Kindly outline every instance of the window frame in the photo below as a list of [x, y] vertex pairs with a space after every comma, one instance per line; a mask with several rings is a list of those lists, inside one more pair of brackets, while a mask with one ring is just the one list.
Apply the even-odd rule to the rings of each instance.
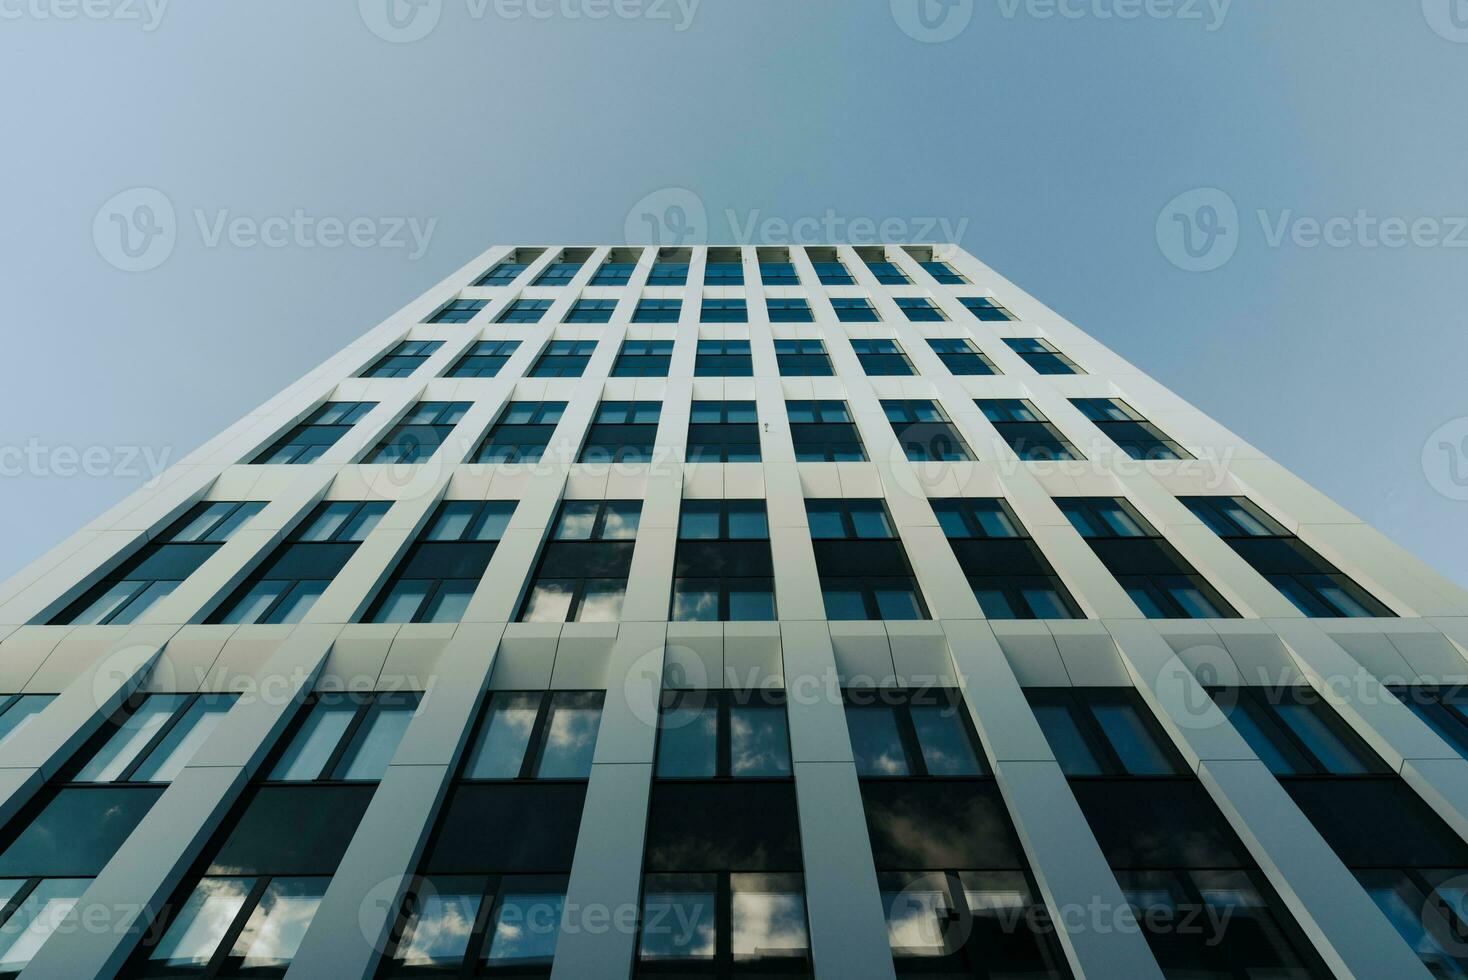
[[1019, 319], [1005, 306], [997, 301], [990, 295], [958, 296], [959, 303], [981, 322], [1011, 322]]
[[[358, 461], [364, 465], [417, 465], [427, 463], [439, 452], [474, 405], [472, 401], [420, 401], [412, 405]], [[415, 443], [414, 436], [423, 436], [429, 432], [438, 440], [431, 445]], [[432, 421], [425, 422], [409, 421], [428, 411], [434, 412]]]
[[[843, 399], [785, 399], [786, 422], [790, 426], [793, 446], [797, 462], [834, 462], [847, 461], [866, 462], [869, 457], [848, 403]], [[816, 427], [828, 432], [827, 426], [846, 426], [855, 441], [826, 439], [816, 440], [807, 438]], [[800, 422], [791, 419], [791, 405], [801, 412], [810, 412], [816, 421]], [[838, 406], [844, 418], [829, 422], [822, 417], [827, 412], [835, 411]], [[855, 446], [855, 459], [842, 459], [837, 457], [850, 456], [849, 452], [838, 452], [839, 447]], [[812, 458], [816, 446], [822, 450], [819, 458]]]
[[[1067, 780], [1186, 780], [1193, 777], [1185, 759], [1152, 712], [1133, 688], [1051, 687], [1023, 689], [1027, 703]], [[1095, 706], [1125, 706], [1134, 713], [1158, 754], [1169, 768], [1168, 772], [1132, 772], [1096, 715]], [[1081, 738], [1099, 772], [1085, 773], [1065, 771], [1066, 761], [1054, 745], [1036, 709], [1041, 707], [1062, 710], [1068, 714], [1073, 729]]]
[[[600, 401], [587, 428], [576, 457], [577, 464], [605, 464], [644, 463], [652, 461], [657, 453], [657, 432], [661, 422], [662, 401], [613, 399]], [[619, 406], [623, 406], [623, 421], [608, 421], [607, 416]], [[657, 419], [650, 422], [638, 420], [641, 414], [656, 408]], [[632, 442], [630, 437], [640, 437], [642, 441]]]
[[535, 324], [540, 322], [553, 304], [553, 300], [520, 298], [509, 303], [496, 317], [494, 322], [498, 324], [510, 323], [519, 324]]
[[816, 338], [777, 338], [774, 342], [778, 374], [783, 377], [830, 377], [836, 374], [823, 340]]
[[[1321, 777], [1332, 779], [1350, 778], [1395, 777], [1395, 773], [1313, 688], [1297, 685], [1281, 690], [1249, 686], [1205, 688], [1236, 729], [1242, 728], [1235, 718], [1235, 710], [1248, 714], [1250, 727], [1265, 739], [1270, 750], [1291, 767], [1291, 771], [1281, 773], [1250, 736], [1241, 730], [1240, 734], [1277, 778], [1291, 780]], [[1279, 711], [1282, 703], [1305, 709], [1339, 745], [1339, 749], [1350, 756], [1360, 771], [1337, 771], [1299, 735]]]
[[441, 306], [423, 322], [430, 324], [463, 324], [471, 322], [488, 304], [488, 300], [470, 299], [455, 297]]
[[[473, 464], [485, 464], [534, 463], [540, 461], [550, 446], [568, 403], [559, 401], [512, 401], [507, 403], [476, 448], [468, 461]], [[486, 458], [491, 449], [497, 448], [495, 444], [496, 436], [505, 434], [508, 429], [517, 430], [508, 434], [515, 435], [522, 429], [546, 429], [544, 442], [534, 444], [518, 439], [513, 443], [501, 443], [500, 446], [513, 445], [515, 459]], [[534, 406], [530, 415], [532, 421], [521, 423], [504, 421], [522, 406]], [[525, 447], [533, 444], [538, 450], [532, 458], [523, 451]], [[554, 412], [554, 419], [548, 422], [543, 421], [544, 414]]]
[[[882, 399], [879, 403], [908, 462], [972, 462], [977, 458], [960, 432], [937, 399]], [[944, 453], [935, 452], [942, 436], [951, 441], [954, 450]], [[936, 418], [926, 419], [921, 417], [924, 412], [936, 415]], [[898, 413], [902, 418], [893, 418]]]
[[901, 344], [893, 338], [852, 338], [850, 342], [865, 374], [870, 377], [914, 376], [918, 373]]
[[[975, 398], [974, 403], [1015, 455], [1023, 462], [1085, 461], [1086, 457], [1076, 447], [1028, 398]], [[1026, 413], [1032, 417], [1028, 419], [1013, 417], [1018, 412]], [[1012, 417], [994, 418], [998, 412]], [[1044, 435], [1045, 439], [1038, 439], [1035, 434]], [[1036, 439], [1033, 445], [1028, 444], [1031, 438]]]
[[[695, 976], [728, 978], [774, 974], [781, 978], [814, 976], [811, 949], [810, 919], [804, 871], [762, 872], [714, 870], [710, 871], [643, 872], [640, 881], [637, 924], [631, 976], [645, 978], [669, 973], [680, 979]], [[733, 951], [733, 902], [735, 877], [790, 879], [792, 884], [798, 882], [806, 943], [803, 955], [763, 956], [749, 960], [738, 960]], [[712, 890], [714, 899], [714, 953], [708, 957], [685, 956], [645, 957], [643, 943], [649, 911], [648, 898], [653, 893], [697, 895]], [[700, 879], [712, 884], [698, 889], [688, 886]], [[672, 886], [673, 879], [683, 879], [681, 889]], [[659, 882], [670, 882], [659, 889], [652, 887]]]
[[[217, 713], [226, 717], [238, 700], [239, 694], [230, 692], [148, 693], [134, 692], [82, 746], [72, 754], [55, 778], [54, 785], [59, 788], [103, 787], [158, 787], [171, 785], [172, 779], [135, 779], [137, 773], [154, 762], [152, 756], [165, 745], [198, 705], [206, 705], [202, 714]], [[180, 697], [184, 698], [171, 711], [166, 721], [157, 728], [116, 775], [108, 779], [81, 779], [81, 775], [107, 746], [124, 732], [128, 721], [140, 711], [150, 698]], [[209, 712], [210, 706], [223, 709], [216, 712]]]
[[[756, 782], [792, 783], [795, 779], [790, 739], [788, 701], [786, 690], [761, 687], [750, 689], [712, 688], [665, 688], [660, 692], [657, 731], [653, 763], [653, 780], [660, 782], [687, 782], [745, 784]], [[733, 745], [732, 730], [734, 709], [745, 707], [779, 709], [783, 718], [783, 751], [784, 775], [763, 774], [746, 776], [734, 774], [732, 760]], [[713, 775], [672, 775], [661, 773], [660, 768], [664, 755], [664, 733], [671, 730], [666, 721], [667, 714], [689, 706], [712, 707], [716, 713]]]
[[640, 298], [634, 309], [630, 322], [636, 324], [678, 323], [681, 317], [682, 299], [648, 298]]
[[[214, 603], [204, 622], [211, 624], [247, 625], [276, 625], [272, 618], [289, 603], [303, 584], [324, 581], [323, 594], [336, 579], [342, 569], [391, 509], [391, 501], [347, 501], [327, 500], [319, 503], [293, 528], [281, 543], [259, 560], [239, 586]], [[327, 580], [300, 577], [274, 578], [269, 575], [292, 549], [301, 546], [319, 546], [344, 551], [341, 564]], [[265, 582], [281, 582], [290, 584], [263, 606], [257, 618], [247, 622], [231, 623], [232, 615], [254, 594], [256, 587]], [[314, 535], [313, 530], [317, 524], [328, 520], [334, 508], [341, 512], [348, 506], [352, 507], [323, 539]], [[300, 613], [302, 619], [321, 596], [317, 594]], [[341, 548], [350, 544], [350, 551]], [[294, 605], [288, 611], [294, 613]]]
[[[689, 423], [685, 440], [685, 461], [689, 463], [704, 463], [759, 462], [763, 459], [760, 423], [756, 401], [736, 399], [730, 400], [696, 399], [690, 403]], [[707, 414], [712, 406], [719, 406], [719, 422], [700, 420], [700, 412]], [[739, 430], [735, 435], [752, 430], [753, 442], [727, 438], [731, 433], [727, 430]], [[728, 421], [732, 411], [740, 411], [742, 419], [747, 414], [749, 421]], [[731, 447], [752, 447], [753, 452], [731, 452]], [[731, 459], [730, 455], [739, 455], [739, 459]]]
[[404, 339], [385, 352], [360, 373], [357, 377], [365, 379], [398, 379], [407, 378], [416, 373], [429, 358], [443, 346], [443, 342], [434, 340], [412, 340]]
[[[927, 342], [934, 355], [941, 361], [949, 372], [955, 376], [997, 376], [1003, 373], [992, 361], [969, 337], [947, 337], [939, 338], [929, 337]], [[944, 350], [939, 345], [959, 345], [961, 349]]]
[[[957, 687], [923, 686], [915, 688], [842, 688], [842, 702], [849, 730], [853, 712], [890, 710], [906, 769], [904, 773], [884, 773], [864, 771], [856, 761], [858, 780], [879, 782], [900, 781], [947, 782], [958, 780], [986, 780], [994, 778], [995, 773], [961, 691]], [[914, 706], [951, 710], [959, 720], [964, 737], [978, 769], [972, 773], [944, 773], [931, 771], [924, 752], [924, 744], [911, 712]], [[853, 756], [857, 754], [853, 738]]]
[[[591, 778], [590, 765], [586, 776], [541, 776], [538, 771], [545, 757], [550, 738], [550, 727], [555, 708], [563, 702], [572, 703], [572, 707], [591, 707], [593, 701], [598, 715], [596, 739], [591, 750], [594, 756], [606, 710], [606, 691], [602, 689], [541, 689], [489, 689], [480, 700], [463, 755], [454, 777], [457, 783], [495, 785], [565, 783], [586, 785]], [[535, 716], [517, 772], [514, 776], [475, 776], [469, 774], [470, 767], [481, 746], [481, 741], [487, 737], [492, 705], [498, 697], [538, 697]]]
[[[1087, 373], [1074, 361], [1064, 354], [1047, 339], [1038, 337], [1012, 337], [1002, 338], [1004, 343], [1039, 376], [1051, 376], [1082, 375]], [[1022, 349], [1022, 345], [1034, 345], [1037, 349]]]
[[[349, 431], [379, 404], [374, 401], [326, 401], [306, 415], [303, 420], [291, 426], [281, 435], [250, 457], [248, 465], [307, 465], [317, 461], [339, 442]], [[328, 441], [297, 442], [301, 437], [309, 434], [314, 430], [331, 430], [336, 434]], [[298, 450], [287, 459], [277, 459], [282, 453], [292, 449]], [[319, 420], [332, 416], [333, 421], [325, 422]]]
[[882, 322], [880, 315], [871, 300], [866, 297], [830, 297], [829, 300], [838, 322], [849, 323], [863, 323]]
[[[489, 378], [496, 377], [503, 366], [518, 350], [521, 342], [517, 340], [477, 340], [450, 366], [444, 378]], [[492, 363], [479, 364], [479, 360]]]
[[[304, 699], [259, 771], [258, 782], [263, 785], [288, 786], [351, 785], [376, 785], [381, 779], [348, 778], [345, 774], [354, 762], [361, 748], [357, 743], [357, 737], [385, 706], [401, 708], [411, 705], [409, 725], [422, 705], [423, 691], [332, 691], [314, 690]], [[352, 719], [337, 737], [336, 743], [317, 775], [308, 779], [288, 779], [275, 777], [275, 772], [295, 746], [295, 742], [309, 723], [317, 705], [329, 700], [349, 703], [355, 706]], [[406, 736], [407, 727], [397, 744]]]
[[[1098, 398], [1069, 398], [1070, 402], [1103, 434], [1131, 459], [1143, 461], [1166, 460], [1188, 460], [1196, 458], [1179, 443], [1168, 436], [1158, 427], [1149, 421], [1122, 399], [1112, 397]], [[1142, 443], [1137, 434], [1138, 431], [1150, 441], [1150, 448], [1141, 453]], [[1123, 417], [1118, 419], [1109, 416], [1109, 412], [1120, 413]], [[1121, 434], [1123, 430], [1135, 433], [1129, 437]]]
[[553, 338], [543, 346], [526, 374], [525, 378], [540, 377], [582, 377], [596, 349], [597, 341], [579, 339], [573, 340]]
[[623, 340], [611, 369], [610, 377], [668, 377], [674, 345], [674, 340], [661, 338], [638, 338], [628, 337]]
[[747, 300], [741, 299], [717, 298], [704, 297], [701, 301], [699, 323], [747, 323], [749, 319]]
[[813, 323], [815, 318], [809, 301], [805, 298], [787, 297], [765, 297], [767, 320], [772, 323]]
[[751, 347], [749, 338], [700, 338], [696, 340], [694, 370], [694, 377], [753, 377]]
[[617, 299], [581, 298], [575, 301], [567, 311], [561, 322], [568, 324], [604, 324], [610, 322], [617, 306]]
[[941, 307], [936, 304], [931, 298], [923, 296], [915, 297], [899, 297], [895, 299], [896, 304], [909, 322], [948, 322], [949, 318]]
[[[510, 896], [518, 893], [559, 894], [563, 908], [570, 878], [568, 874], [553, 874], [512, 872], [492, 874], [415, 874], [409, 884], [388, 937], [376, 976], [438, 976], [459, 977], [508, 974], [516, 977], [550, 975], [554, 958], [544, 962], [523, 958], [493, 965], [489, 957], [504, 904]], [[402, 961], [404, 938], [411, 938], [410, 928], [418, 922], [418, 905], [424, 894], [440, 895], [452, 881], [459, 887], [447, 893], [457, 895], [478, 893], [479, 901], [457, 964], [434, 962], [415, 968]], [[470, 884], [479, 886], [464, 892]]]

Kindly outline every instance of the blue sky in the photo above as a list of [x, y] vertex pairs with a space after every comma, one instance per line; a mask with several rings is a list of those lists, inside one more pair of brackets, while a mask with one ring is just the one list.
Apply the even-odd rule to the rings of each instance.
[[[0, 7], [0, 72], [7, 86], [0, 274], [5, 300], [6, 383], [0, 387], [0, 577], [11, 574], [141, 483], [150, 468], [189, 451], [492, 242], [619, 242], [644, 209], [688, 202], [714, 242], [730, 242], [752, 225], [862, 231], [883, 222], [901, 238], [952, 229], [972, 252], [1461, 583], [1468, 583], [1468, 397], [1463, 380], [1468, 262], [1462, 93], [1468, 90], [1468, 8], [1458, 0], [923, 0], [676, 0], [391, 0], [311, 5], [261, 0], [185, 4], [154, 0], [4, 0]], [[167, 229], [128, 256], [110, 216], [124, 205], [136, 235]]]

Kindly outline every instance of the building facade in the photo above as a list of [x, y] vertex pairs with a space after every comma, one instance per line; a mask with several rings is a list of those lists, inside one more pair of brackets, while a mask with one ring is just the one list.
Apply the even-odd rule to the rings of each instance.
[[77, 977], [782, 977], [1468, 977], [1468, 594], [955, 246], [815, 248], [493, 247], [0, 587], [0, 976]]

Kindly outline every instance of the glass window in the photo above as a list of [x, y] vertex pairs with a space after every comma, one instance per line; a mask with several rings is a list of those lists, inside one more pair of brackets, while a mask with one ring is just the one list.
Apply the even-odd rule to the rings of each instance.
[[978, 320], [985, 321], [1009, 321], [1017, 319], [1011, 312], [991, 297], [981, 296], [960, 297], [960, 303], [973, 313]]
[[162, 938], [150, 952], [149, 959], [152, 963], [169, 967], [202, 969], [210, 962], [229, 928], [243, 909], [254, 884], [254, 878], [237, 878], [207, 877], [201, 880], [171, 923]]
[[1101, 775], [1103, 770], [1070, 708], [1060, 704], [1035, 704], [1034, 709], [1035, 716], [1064, 773], [1069, 776]]
[[601, 715], [603, 696], [601, 692], [561, 692], [496, 692], [489, 698], [463, 773], [463, 779], [500, 780], [530, 778], [545, 779], [589, 779]]
[[1468, 961], [1459, 938], [1468, 919], [1462, 906], [1461, 889], [1435, 887], [1440, 878], [1456, 879], [1462, 875], [1460, 871], [1426, 871], [1386, 869], [1355, 871], [1371, 898], [1433, 976], [1458, 980], [1468, 977]]
[[730, 878], [731, 896], [731, 952], [736, 962], [776, 957], [804, 957], [809, 947], [803, 891], [800, 876], [784, 874], [732, 874]]
[[413, 915], [408, 919], [396, 948], [395, 960], [406, 967], [420, 969], [457, 967], [463, 962], [479, 912], [485, 885], [485, 879], [456, 879], [435, 879], [415, 897]]
[[895, 301], [910, 321], [919, 322], [941, 322], [947, 319], [941, 309], [936, 306], [932, 300], [925, 297], [912, 297], [910, 298], [899, 298]]
[[730, 774], [736, 777], [786, 777], [791, 775], [788, 734], [785, 708], [783, 704], [761, 703], [738, 704], [731, 702], [729, 723], [730, 759]]
[[1211, 977], [1307, 977], [1325, 975], [1302, 957], [1303, 939], [1298, 950], [1282, 918], [1275, 913], [1248, 871], [1153, 870], [1118, 872], [1118, 879], [1166, 976]]
[[887, 919], [888, 940], [894, 954], [899, 960], [909, 958], [938, 958], [952, 951], [946, 937], [953, 913], [945, 875], [935, 872], [906, 879], [893, 875], [883, 875], [881, 898]]
[[718, 773], [717, 740], [720, 710], [718, 700], [706, 692], [687, 692], [680, 695], [673, 695], [660, 713], [656, 775], [662, 778], [714, 778]]
[[204, 695], [195, 699], [185, 713], [154, 747], [130, 778], [137, 782], [168, 782], [177, 777], [196, 752], [220, 724], [235, 702], [236, 695]]
[[488, 947], [484, 958], [491, 967], [506, 968], [550, 964], [554, 956], [564, 904], [564, 893], [559, 891], [533, 891], [508, 888], [500, 897], [496, 906]]
[[463, 776], [470, 779], [512, 779], [520, 774], [542, 700], [541, 694], [521, 692], [498, 692], [492, 696], [487, 707], [478, 738], [470, 754]]
[[679, 537], [686, 540], [706, 539], [713, 540], [721, 537], [722, 509], [720, 501], [700, 501], [684, 501], [680, 518]]
[[319, 778], [334, 754], [348, 728], [357, 717], [360, 706], [356, 701], [345, 698], [328, 697], [319, 700], [311, 707], [300, 730], [296, 732], [287, 749], [270, 773], [268, 779], [286, 781], [305, 781]]
[[601, 716], [602, 698], [599, 693], [559, 692], [550, 698], [545, 738], [536, 772], [538, 778], [557, 778], [580, 779], [589, 778]]
[[779, 298], [766, 298], [766, 304], [769, 320], [773, 322], [803, 322], [808, 323], [814, 321], [813, 313], [807, 300], [803, 299]]
[[632, 318], [632, 323], [675, 323], [679, 320], [681, 308], [681, 300], [673, 299], [643, 299], [638, 303]]
[[571, 323], [606, 323], [610, 321], [617, 305], [615, 300], [596, 300], [584, 299], [576, 302], [565, 316], [564, 322]]
[[389, 695], [385, 694], [374, 697], [372, 706], [357, 732], [343, 759], [337, 766], [338, 778], [348, 780], [380, 780], [386, 773], [389, 764], [419, 704], [419, 694]]
[[13, 974], [24, 969], [50, 936], [63, 926], [64, 920], [80, 899], [90, 879], [45, 879], [36, 885], [0, 928], [0, 973]]
[[846, 715], [859, 775], [875, 777], [906, 776], [978, 776], [986, 772], [975, 734], [963, 709], [961, 696], [955, 691], [918, 689], [910, 690], [854, 690], [846, 692]]
[[329, 879], [321, 877], [273, 878], [258, 902], [231, 950], [231, 958], [236, 959], [243, 970], [282, 969], [291, 963], [323, 897]]
[[700, 320], [704, 322], [743, 323], [748, 321], [746, 300], [710, 299], [703, 299]]
[[1099, 702], [1092, 705], [1094, 716], [1128, 773], [1134, 775], [1171, 775], [1175, 770], [1169, 757], [1155, 738], [1149, 726], [1144, 723], [1135, 706], [1128, 702], [1112, 703]]
[[910, 705], [910, 714], [926, 768], [931, 776], [956, 776], [979, 775], [982, 771], [974, 742], [969, 733], [965, 720], [954, 706], [947, 704]]
[[831, 302], [838, 320], [842, 322], [877, 322], [881, 319], [869, 299], [861, 298], [848, 298], [832, 297]]
[[1133, 691], [1117, 688], [1073, 688], [1065, 689], [1028, 689], [1025, 694], [1066, 776], [1116, 775], [1145, 776], [1172, 776], [1182, 772], [1178, 758], [1162, 730]]
[[188, 694], [149, 695], [126, 719], [88, 762], [77, 773], [73, 780], [80, 782], [110, 782], [121, 778], [191, 698]]
[[1386, 766], [1320, 699], [1320, 695], [1311, 688], [1285, 689], [1241, 688], [1214, 692], [1214, 696], [1235, 726], [1276, 775], [1357, 775], [1388, 772]]
[[448, 303], [431, 316], [427, 322], [432, 323], [445, 323], [456, 324], [467, 323], [481, 310], [487, 305], [485, 300], [455, 299]]
[[664, 692], [660, 715], [656, 775], [661, 779], [786, 778], [792, 775], [783, 691], [728, 691], [690, 690]]
[[858, 774], [866, 776], [905, 776], [910, 774], [906, 752], [902, 744], [896, 707], [879, 704], [856, 707], [848, 703], [845, 712]]
[[715, 875], [658, 875], [645, 876], [639, 947], [639, 956], [645, 960], [712, 960], [716, 953], [717, 924], [716, 920], [717, 884]]
[[626, 590], [626, 580], [598, 579], [589, 579], [584, 581], [580, 602], [575, 617], [576, 621], [587, 622], [617, 622], [620, 618], [620, 613]]

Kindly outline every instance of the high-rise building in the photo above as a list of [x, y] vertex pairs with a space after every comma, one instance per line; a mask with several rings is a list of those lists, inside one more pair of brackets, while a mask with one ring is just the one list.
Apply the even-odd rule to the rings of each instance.
[[3, 585], [0, 606], [0, 975], [76, 980], [82, 977], [789, 977], [1468, 977], [1468, 595], [959, 248], [949, 246], [813, 248], [493, 247]]

